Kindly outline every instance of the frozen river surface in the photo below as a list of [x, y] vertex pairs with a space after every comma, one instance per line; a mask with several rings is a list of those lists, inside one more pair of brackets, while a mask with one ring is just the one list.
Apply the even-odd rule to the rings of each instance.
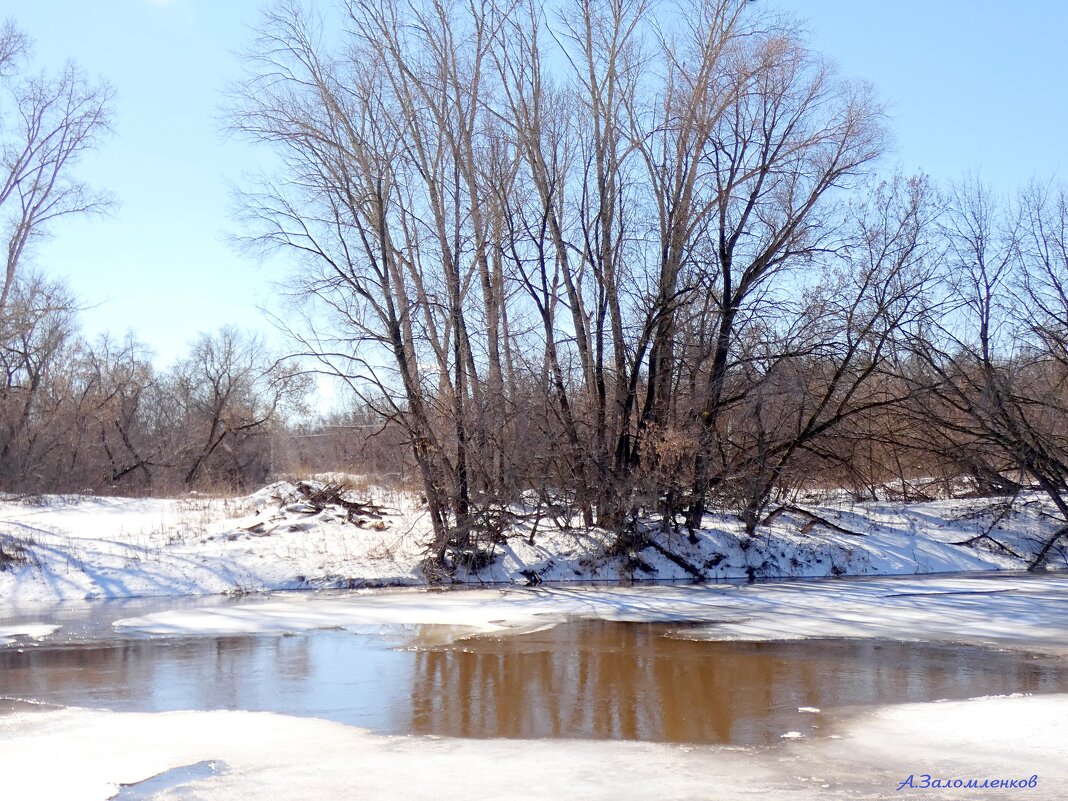
[[610, 797], [730, 798], [770, 792], [784, 798], [1008, 797], [992, 790], [895, 789], [908, 775], [983, 780], [1040, 776], [1028, 798], [1056, 798], [1068, 768], [1064, 746], [1047, 741], [1063, 723], [1068, 693], [1068, 583], [1063, 579], [1001, 576], [724, 587], [296, 595], [262, 598], [74, 604], [47, 610], [13, 610], [0, 621], [0, 737], [0, 771], [29, 797], [67, 799], [319, 798], [361, 787], [369, 797]]

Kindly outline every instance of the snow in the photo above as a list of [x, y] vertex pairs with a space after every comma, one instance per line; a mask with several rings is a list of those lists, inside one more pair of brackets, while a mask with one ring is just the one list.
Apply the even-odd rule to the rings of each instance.
[[20, 637], [26, 637], [32, 639], [40, 639], [54, 633], [60, 627], [57, 625], [42, 623], [29, 623], [31, 624], [7, 625], [0, 625], [0, 645], [8, 644]]
[[436, 624], [457, 627], [457, 634], [522, 632], [578, 617], [635, 622], [705, 621], [704, 626], [680, 628], [673, 636], [697, 639], [792, 639], [804, 637], [861, 637], [962, 642], [1068, 653], [1068, 626], [1064, 626], [1064, 611], [1068, 606], [1068, 576], [1053, 574], [1035, 577], [933, 577], [802, 581], [747, 585], [711, 585], [560, 588], [552, 587], [439, 591], [413, 590], [350, 594], [344, 597], [308, 594], [221, 606], [187, 607], [118, 620], [114, 625], [119, 629], [161, 635], [205, 635], [271, 633], [384, 624]]
[[[865, 748], [883, 758], [918, 752], [943, 753], [939, 756], [959, 761], [973, 760], [977, 768], [994, 763], [1003, 769], [1033, 767], [1034, 771], [1057, 769], [1056, 775], [1068, 780], [1068, 744], [1063, 736], [1041, 738], [1037, 733], [1063, 730], [1068, 708], [1064, 706], [1064, 696], [1017, 696], [1013, 697], [975, 699], [963, 702], [939, 702], [935, 704], [915, 704], [885, 707], [874, 712], [866, 724]], [[939, 748], [940, 743], [952, 744], [952, 748]]]
[[[415, 536], [405, 536], [420, 517], [418, 508], [396, 513], [381, 533], [359, 528], [326, 511], [310, 522], [306, 514], [282, 512], [267, 489], [246, 498], [208, 498], [155, 499], [47, 496], [35, 504], [12, 501], [0, 502], [0, 535], [20, 545], [29, 555], [28, 563], [11, 565], [0, 571], [0, 601], [19, 606], [78, 599], [111, 599], [128, 597], [198, 595], [348, 585], [353, 574], [363, 583], [421, 583], [412, 573], [420, 550]], [[410, 543], [403, 568], [388, 557], [394, 537]], [[269, 534], [261, 535], [247, 529], [265, 523]]]
[[[1018, 571], [1057, 522], [1040, 498], [1025, 498], [1014, 514], [1002, 515], [990, 501], [968, 500], [915, 504], [826, 502], [805, 507], [857, 535], [811, 526], [804, 515], [784, 513], [749, 541], [729, 516], [709, 517], [694, 546], [677, 534], [652, 533], [658, 543], [715, 580], [756, 576], [790, 580], [744, 585], [552, 586], [552, 582], [618, 582], [620, 578], [691, 579], [686, 571], [651, 547], [627, 558], [606, 556], [610, 533], [540, 527], [531, 545], [529, 525], [521, 522], [480, 573], [457, 573], [457, 581], [499, 587], [429, 590], [419, 570], [430, 526], [414, 497], [371, 488], [367, 492], [386, 510], [382, 519], [352, 521], [339, 507], [318, 508], [295, 496], [293, 484], [278, 484], [244, 498], [146, 499], [48, 496], [34, 501], [0, 499], [0, 541], [9, 557], [0, 566], [0, 646], [54, 646], [73, 601], [161, 596], [264, 595], [168, 602], [168, 609], [123, 600], [108, 637], [281, 634], [327, 628], [434, 624], [440, 638], [513, 635], [584, 617], [620, 621], [684, 622], [671, 636], [704, 640], [763, 640], [852, 637], [965, 643], [1068, 655], [1068, 574], [1029, 576], [993, 571]], [[244, 711], [146, 713], [16, 706], [0, 715], [0, 797], [68, 800], [149, 797], [175, 799], [298, 799], [344, 797], [455, 799], [773, 798], [800, 801], [843, 798], [961, 798], [962, 791], [896, 790], [909, 775], [959, 779], [1040, 779], [1026, 798], [1055, 799], [1068, 779], [1068, 746], [1062, 736], [1068, 696], [1038, 696], [844, 710], [801, 707], [773, 746], [752, 749], [631, 742], [479, 740], [384, 736], [326, 720]], [[987, 533], [1018, 554], [951, 544]], [[802, 736], [796, 729], [819, 713], [819, 731]], [[968, 798], [1009, 797], [1008, 792], [972, 792]], [[404, 586], [339, 594], [320, 590]], [[533, 573], [547, 584], [522, 587]], [[799, 579], [844, 575], [856, 578], [814, 581]]]
[[[789, 801], [891, 797], [909, 775], [951, 779], [1018, 779], [1038, 775], [1036, 787], [1025, 791], [1026, 798], [1048, 801], [1060, 798], [1068, 772], [1068, 756], [1061, 732], [1068, 712], [1068, 696], [990, 698], [950, 703], [891, 706], [845, 719], [834, 738], [785, 738], [776, 747], [754, 749], [684, 746], [615, 741], [493, 740], [382, 736], [328, 721], [249, 712], [122, 713], [76, 709], [18, 712], [0, 717], [0, 775], [5, 776], [5, 797], [58, 801], [103, 801], [127, 785], [151, 779], [156, 787], [173, 771], [174, 783], [156, 798], [219, 799], [401, 798], [446, 800], [543, 798], [596, 799], [642, 798], [725, 799], [772, 797]], [[949, 791], [945, 793], [902, 790], [902, 796], [926, 799], [1016, 797], [1007, 791]]]
[[865, 713], [849, 724], [842, 738], [826, 745], [825, 753], [832, 761], [841, 759], [846, 766], [859, 763], [872, 765], [872, 775], [883, 775], [892, 789], [913, 774], [918, 787], [923, 773], [943, 781], [978, 779], [1019, 780], [1038, 775], [1037, 788], [1022, 790], [938, 790], [904, 789], [884, 794], [918, 798], [1019, 798], [1062, 799], [1068, 777], [1068, 748], [1063, 737], [1064, 722], [1068, 717], [1068, 695], [971, 699], [967, 701], [888, 706]]
[[[173, 768], [209, 760], [226, 763], [226, 771], [192, 784], [193, 798], [287, 800], [328, 798], [483, 799], [543, 798], [598, 799], [641, 797], [707, 798], [709, 784], [743, 786], [746, 778], [728, 778], [729, 772], [741, 772], [743, 757], [729, 753], [712, 765], [700, 754], [676, 748], [646, 744], [549, 741], [464, 740], [373, 736], [362, 730], [329, 722], [261, 713], [233, 712], [126, 714], [69, 710], [0, 717], [0, 765], [10, 797], [75, 801], [101, 801], [117, 791], [119, 784], [140, 781]], [[612, 769], [604, 770], [605, 758], [612, 758]]]
[[[427, 584], [419, 568], [430, 533], [429, 520], [413, 496], [369, 487], [365, 494], [386, 509], [382, 519], [350, 521], [339, 506], [318, 510], [295, 495], [295, 485], [282, 482], [243, 498], [192, 497], [171, 499], [46, 496], [33, 500], [0, 500], [0, 539], [20, 560], [0, 565], [0, 603], [18, 608], [77, 599], [248, 593], [290, 589], [353, 588]], [[861, 537], [811, 525], [804, 516], [785, 512], [749, 540], [729, 515], [709, 516], [694, 545], [682, 534], [649, 533], [658, 543], [703, 573], [709, 580], [856, 575], [899, 575], [1022, 569], [1039, 541], [1057, 526], [1050, 509], [1036, 496], [1020, 503], [1014, 514], [1001, 515], [994, 501], [962, 500], [912, 504], [834, 502], [807, 508]], [[456, 580], [465, 584], [525, 583], [533, 573], [546, 582], [617, 582], [622, 579], [691, 580], [690, 573], [651, 547], [628, 558], [605, 555], [613, 536], [605, 531], [555, 528], [542, 521], [531, 545], [530, 522], [518, 522], [506, 541], [494, 546], [493, 563], [476, 573], [457, 571]], [[986, 549], [952, 544], [987, 532], [1020, 556], [1011, 556], [988, 543]]]

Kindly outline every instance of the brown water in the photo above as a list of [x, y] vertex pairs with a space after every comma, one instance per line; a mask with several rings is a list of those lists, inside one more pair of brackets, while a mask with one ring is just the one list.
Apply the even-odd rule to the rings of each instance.
[[774, 643], [707, 642], [667, 637], [680, 626], [582, 621], [527, 635], [466, 640], [449, 646], [429, 646], [439, 632], [427, 627], [312, 632], [296, 636], [108, 640], [76, 645], [0, 649], [0, 697], [55, 704], [143, 711], [186, 709], [246, 709], [320, 717], [388, 733], [470, 737], [631, 739], [635, 740], [752, 745], [774, 743], [788, 730], [815, 737], [829, 733], [831, 721], [826, 714], [798, 712], [799, 706], [827, 710], [856, 705], [927, 701], [1015, 693], [1068, 692], [1068, 660], [964, 646], [861, 640], [810, 640]]

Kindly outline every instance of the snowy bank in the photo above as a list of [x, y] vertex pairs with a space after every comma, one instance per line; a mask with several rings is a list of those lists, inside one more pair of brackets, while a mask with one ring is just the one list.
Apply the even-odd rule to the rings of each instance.
[[1068, 709], [1068, 696], [1044, 696], [888, 707], [845, 721], [835, 738], [787, 740], [771, 748], [698, 747], [614, 741], [490, 740], [381, 736], [336, 723], [264, 713], [228, 712], [118, 713], [75, 709], [21, 712], [0, 716], [0, 771], [9, 797], [72, 801], [101, 801], [151, 778], [165, 797], [285, 801], [316, 798], [497, 799], [549, 798], [590, 799], [649, 798], [698, 799], [774, 798], [795, 801], [855, 798], [1004, 798], [1017, 796], [1001, 790], [896, 790], [911, 775], [919, 785], [923, 773], [940, 780], [1012, 781], [1037, 776], [1025, 797], [1045, 801], [1062, 798], [1068, 763], [1061, 731]]
[[[361, 505], [311, 504], [301, 501], [292, 484], [281, 483], [244, 498], [137, 499], [69, 496], [0, 501], [0, 603], [20, 606], [74, 599], [259, 592], [284, 589], [349, 588], [426, 584], [420, 569], [431, 527], [416, 499], [405, 494], [368, 490], [374, 503], [364, 515]], [[785, 511], [750, 540], [731, 516], [709, 516], [694, 545], [681, 533], [648, 532], [653, 545], [631, 553], [613, 553], [610, 533], [564, 527], [521, 520], [493, 548], [480, 571], [458, 571], [454, 580], [463, 583], [524, 583], [535, 576], [546, 583], [633, 580], [690, 581], [695, 571], [708, 580], [859, 575], [890, 575], [1023, 569], [1034, 546], [1057, 525], [1039, 498], [1029, 498], [1008, 515], [991, 500], [946, 501], [907, 505], [886, 503], [811, 505], [805, 509], [832, 526], [820, 525], [807, 515]]]

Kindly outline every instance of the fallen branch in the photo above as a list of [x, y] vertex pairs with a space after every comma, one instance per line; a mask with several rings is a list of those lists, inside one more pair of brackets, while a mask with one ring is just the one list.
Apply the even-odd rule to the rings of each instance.
[[807, 518], [809, 522], [801, 528], [801, 532], [807, 534], [817, 525], [824, 527], [845, 535], [860, 537], [866, 536], [866, 534], [848, 529], [810, 511], [794, 505], [782, 505], [770, 512], [763, 520], [763, 525], [768, 525], [784, 513], [792, 513]]
[[705, 581], [707, 578], [703, 572], [692, 564], [673, 552], [665, 548], [650, 538], [648, 538], [648, 545], [688, 573], [697, 581]]
[[1018, 559], [1023, 557], [987, 533], [983, 533], [962, 541], [948, 543], [952, 545], [971, 547], [976, 543], [985, 540], [987, 540], [1006, 553], [1011, 556]]
[[1034, 572], [1043, 567], [1048, 557], [1050, 552], [1058, 541], [1063, 537], [1068, 536], [1068, 526], [1064, 526], [1056, 531], [1045, 543], [1039, 552], [1028, 566], [1028, 571]]
[[335, 505], [347, 510], [350, 521], [357, 516], [361, 515], [377, 519], [383, 517], [384, 509], [371, 502], [363, 502], [351, 501], [343, 497], [344, 487], [339, 484], [327, 484], [320, 488], [316, 488], [305, 482], [300, 482], [295, 486], [308, 503], [320, 511], [329, 505]]

